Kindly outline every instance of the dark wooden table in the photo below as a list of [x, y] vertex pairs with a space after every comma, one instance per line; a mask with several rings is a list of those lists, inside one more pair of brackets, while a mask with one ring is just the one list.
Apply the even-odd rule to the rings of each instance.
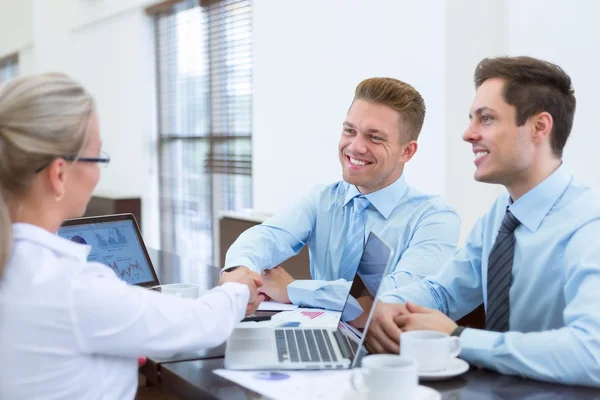
[[[198, 284], [200, 290], [204, 290], [212, 288], [218, 284], [220, 275], [220, 270], [215, 267], [207, 265], [195, 259], [183, 257], [168, 252], [152, 249], [147, 249], [161, 284], [178, 283], [189, 283]], [[219, 357], [224, 357], [225, 345], [218, 347], [199, 352], [179, 354], [173, 357], [164, 359], [148, 359], [146, 364], [141, 370], [142, 374], [146, 377], [148, 383], [153, 384], [159, 384], [159, 372], [163, 363]]]
[[[441, 393], [444, 400], [465, 399], [481, 400], [486, 399], [537, 399], [541, 400], [554, 399], [574, 400], [579, 399], [600, 399], [600, 390], [590, 388], [552, 384], [517, 377], [505, 376], [490, 371], [473, 368], [462, 376], [443, 381], [433, 382], [422, 382], [422, 384], [433, 388]], [[223, 358], [216, 359], [176, 362], [163, 364], [160, 373], [160, 384], [163, 389], [170, 391], [185, 399], [217, 399], [238, 400], [263, 399], [264, 397], [252, 391], [214, 374], [213, 370], [223, 368]]]
[[[141, 371], [146, 377], [149, 383], [159, 385], [163, 389], [186, 399], [216, 399], [237, 400], [264, 399], [261, 395], [214, 374], [213, 370], [223, 368], [224, 345], [201, 353], [179, 355], [174, 358], [158, 360], [149, 359]], [[600, 389], [553, 384], [515, 377], [501, 375], [494, 372], [473, 368], [462, 376], [443, 381], [421, 383], [439, 391], [444, 399], [478, 400], [483, 399], [512, 399], [551, 400], [600, 399]], [[215, 286], [219, 279], [219, 269], [165, 252], [151, 250], [150, 254], [161, 283], [174, 283], [178, 282], [195, 283], [200, 285], [200, 289], [208, 289]]]

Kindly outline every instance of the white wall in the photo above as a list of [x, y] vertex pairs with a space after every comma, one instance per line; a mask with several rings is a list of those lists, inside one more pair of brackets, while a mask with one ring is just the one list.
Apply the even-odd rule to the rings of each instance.
[[[76, 57], [74, 74], [90, 91], [97, 101], [103, 139], [103, 147], [111, 156], [111, 164], [104, 173], [95, 193], [111, 197], [141, 197], [144, 237], [149, 246], [158, 248], [160, 244], [157, 175], [156, 105], [155, 94], [154, 28], [152, 18], [144, 13], [144, 7], [152, 2], [138, 0], [118, 1], [77, 2], [79, 6], [74, 8], [75, 19], [71, 31], [72, 54]], [[96, 16], [87, 20], [85, 16]], [[85, 25], [80, 21], [89, 21]]]
[[504, 190], [501, 186], [478, 183], [473, 180], [474, 167], [471, 146], [461, 140], [468, 123], [468, 112], [474, 95], [473, 72], [478, 62], [485, 57], [526, 54], [547, 59], [562, 65], [573, 78], [578, 102], [575, 127], [565, 153], [565, 162], [580, 180], [600, 188], [600, 172], [591, 167], [600, 138], [596, 131], [594, 111], [600, 82], [594, 50], [600, 43], [600, 27], [595, 20], [600, 10], [600, 2], [591, 2], [494, 0], [447, 0], [443, 2], [375, 1], [347, 1], [337, 0], [296, 2], [276, 0], [255, 0], [254, 13], [255, 37], [254, 158], [254, 202], [256, 210], [273, 212], [288, 206], [315, 184], [330, 182], [341, 178], [337, 155], [337, 143], [340, 127], [352, 97], [353, 88], [363, 78], [379, 75], [393, 76], [413, 84], [424, 95], [428, 111], [417, 157], [408, 164], [407, 173], [410, 183], [425, 191], [440, 194], [460, 213], [462, 221], [461, 239], [465, 238], [475, 222]]
[[258, 211], [274, 212], [294, 202], [297, 197], [305, 195], [314, 184], [332, 182], [341, 179], [337, 148], [342, 123], [352, 100], [355, 86], [363, 79], [374, 76], [390, 76], [410, 82], [426, 99], [427, 115], [417, 155], [407, 166], [408, 181], [426, 192], [443, 193], [444, 187], [444, 34], [445, 16], [443, 7], [433, 7], [427, 2], [408, 1], [308, 0], [302, 1], [254, 0], [254, 119], [253, 142], [254, 206]]
[[144, 13], [144, 7], [159, 1], [139, 0], [30, 0], [0, 0], [0, 57], [18, 51], [21, 74], [60, 71], [71, 75], [88, 89], [97, 102], [104, 150], [110, 154], [112, 159], [94, 193], [101, 196], [118, 197], [141, 197], [144, 237], [151, 247], [159, 247], [156, 153], [156, 119], [154, 57], [154, 30], [152, 18]]
[[[600, 188], [600, 169], [597, 165], [600, 136], [598, 120], [598, 107], [600, 88], [600, 56], [598, 52], [600, 48], [600, 25], [597, 20], [600, 13], [600, 2], [592, 1], [530, 0], [526, 2], [513, 0], [509, 0], [509, 15], [510, 25], [508, 43], [508, 52], [512, 55], [528, 55], [545, 59], [557, 63], [571, 76], [577, 100], [577, 106], [573, 130], [565, 148], [564, 161], [574, 175], [581, 181], [596, 188]], [[535, 18], [530, 17], [535, 12]]]
[[505, 53], [505, 1], [456, 0], [437, 3], [435, 8], [429, 2], [387, 1], [344, 1], [340, 0], [297, 2], [273, 0], [256, 0], [254, 7], [255, 72], [254, 123], [254, 205], [256, 210], [273, 212], [288, 206], [315, 184], [331, 182], [341, 178], [337, 146], [341, 125], [353, 95], [354, 88], [359, 81], [370, 76], [392, 76], [414, 85], [426, 99], [427, 113], [417, 156], [408, 164], [406, 173], [409, 183], [426, 192], [444, 195], [450, 204], [456, 208], [462, 217], [462, 239], [468, 233], [478, 217], [484, 213], [502, 189], [501, 187], [476, 183], [473, 178], [474, 168], [471, 146], [462, 141], [461, 136], [468, 123], [468, 112], [474, 93], [472, 78], [475, 65], [483, 58]]
[[160, 3], [162, 0], [71, 0], [71, 6], [73, 13], [76, 17], [73, 21], [72, 28], [75, 29], [89, 25], [104, 19], [109, 19], [117, 15], [131, 11], [139, 11], [153, 4]]
[[457, 211], [461, 217], [461, 240], [465, 238], [479, 217], [485, 213], [498, 195], [504, 190], [501, 186], [479, 183], [473, 179], [475, 168], [472, 146], [462, 140], [462, 135], [469, 123], [468, 114], [475, 92], [473, 81], [473, 73], [478, 62], [483, 58], [505, 55], [506, 17], [505, 2], [501, 0], [493, 1], [469, 0], [452, 0], [447, 3], [446, 16], [446, 33], [445, 86], [446, 90], [445, 103], [445, 136], [446, 140], [445, 179], [445, 188], [444, 197]]
[[19, 56], [19, 74], [23, 75], [30, 74], [34, 73], [34, 58], [33, 45], [31, 44], [23, 48], [18, 52]]
[[98, 103], [98, 111], [101, 117], [104, 147], [112, 156], [111, 165], [96, 189], [98, 193], [123, 196], [138, 196], [142, 194], [147, 183], [142, 177], [148, 176], [148, 167], [144, 157], [149, 151], [148, 141], [151, 137], [156, 113], [152, 111], [154, 103], [147, 100], [153, 98], [154, 64], [144, 61], [153, 57], [151, 50], [152, 30], [151, 24], [141, 10], [134, 9], [94, 23], [93, 27], [76, 28], [71, 45], [77, 57], [75, 74], [80, 81], [84, 82]]
[[0, 57], [19, 52], [23, 49], [30, 47], [33, 43], [33, 37], [32, 14], [33, 0], [0, 0]]

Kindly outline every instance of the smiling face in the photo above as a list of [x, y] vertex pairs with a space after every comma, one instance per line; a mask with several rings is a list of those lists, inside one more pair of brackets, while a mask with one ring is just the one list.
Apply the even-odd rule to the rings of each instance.
[[516, 119], [516, 109], [504, 100], [503, 92], [505, 83], [503, 79], [497, 78], [492, 78], [483, 82], [478, 89], [469, 114], [471, 121], [462, 139], [472, 144], [476, 167], [475, 180], [483, 182], [501, 184], [508, 187], [514, 183], [527, 178], [536, 157], [536, 146], [533, 139], [534, 127], [529, 119], [521, 126], [517, 126]]
[[[409, 140], [409, 135], [400, 131], [402, 124], [398, 113], [390, 107], [357, 99], [352, 105], [343, 124], [343, 130], [339, 144], [339, 155], [345, 181], [356, 186], [361, 193], [366, 194], [376, 191], [385, 187], [396, 181], [402, 174], [404, 165], [416, 150], [416, 142]], [[408, 154], [406, 150], [409, 146]]]

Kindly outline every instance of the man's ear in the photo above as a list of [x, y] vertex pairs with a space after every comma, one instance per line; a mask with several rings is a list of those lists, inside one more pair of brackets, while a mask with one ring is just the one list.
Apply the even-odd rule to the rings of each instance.
[[66, 191], [66, 184], [69, 170], [68, 165], [69, 165], [65, 160], [61, 158], [56, 158], [50, 165], [47, 169], [47, 172], [52, 190], [57, 201], [60, 201], [64, 195]]
[[401, 161], [404, 163], [408, 162], [415, 154], [417, 152], [418, 146], [417, 142], [414, 140], [412, 140], [403, 145], [403, 148], [401, 156]]
[[549, 141], [553, 126], [553, 119], [551, 115], [547, 112], [542, 112], [532, 117], [533, 138], [536, 143], [541, 143], [541, 141], [548, 139]]

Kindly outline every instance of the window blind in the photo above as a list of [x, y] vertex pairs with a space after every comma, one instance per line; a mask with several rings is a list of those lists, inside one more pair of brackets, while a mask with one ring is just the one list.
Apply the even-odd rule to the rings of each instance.
[[213, 262], [212, 243], [215, 236], [214, 225], [221, 210], [238, 210], [252, 207], [251, 191], [252, 159], [251, 144], [252, 128], [252, 0], [233, 0], [213, 1], [183, 1], [155, 15], [156, 54], [157, 60], [158, 120], [159, 147], [162, 249], [178, 253], [198, 256], [206, 262]]

